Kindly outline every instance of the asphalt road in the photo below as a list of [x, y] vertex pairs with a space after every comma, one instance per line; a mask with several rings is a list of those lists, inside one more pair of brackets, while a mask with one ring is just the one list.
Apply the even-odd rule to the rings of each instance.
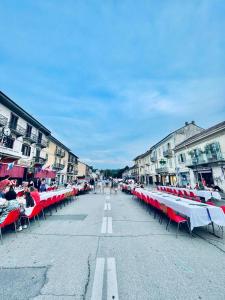
[[131, 196], [118, 192], [118, 194], [92, 194], [82, 195], [76, 200], [55, 212], [45, 220], [41, 220], [40, 226], [32, 221], [31, 232], [27, 229], [19, 233], [17, 239], [14, 232], [5, 232], [4, 237], [4, 243], [0, 248], [0, 300], [16, 299], [21, 300], [31, 299], [40, 300], [89, 299], [94, 300], [107, 299], [133, 300], [162, 299], [225, 299], [225, 241], [207, 233], [204, 228], [197, 230], [191, 238], [185, 229], [180, 231], [177, 239], [175, 235], [176, 229], [175, 225], [170, 226], [170, 231], [166, 231], [166, 220], [161, 225], [148, 210], [136, 200], [132, 200]]

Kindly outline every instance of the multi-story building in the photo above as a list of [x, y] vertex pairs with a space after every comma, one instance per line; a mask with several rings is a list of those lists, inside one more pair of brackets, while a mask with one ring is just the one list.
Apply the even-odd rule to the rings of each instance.
[[[20, 184], [24, 180], [32, 179], [37, 171], [44, 165], [46, 158], [47, 137], [50, 135], [50, 131], [23, 109], [8, 97], [4, 93], [0, 92], [0, 179], [7, 175], [8, 175], [12, 178], [16, 178]], [[12, 167], [9, 171], [8, 163], [12, 163]]]
[[218, 186], [225, 191], [225, 121], [209, 128], [200, 132], [200, 133], [192, 136], [175, 146], [175, 153], [178, 170], [179, 185], [185, 185], [189, 183], [193, 186], [198, 182], [204, 182], [209, 185], [214, 184]]
[[190, 122], [192, 123], [185, 122], [185, 125], [171, 133], [150, 148], [151, 154], [150, 160], [152, 164], [151, 170], [151, 174], [155, 183], [167, 184], [174, 185], [177, 183], [178, 169], [177, 162], [175, 156], [174, 150], [176, 146], [185, 140], [194, 135], [203, 131], [204, 129], [196, 125], [194, 121]]
[[67, 182], [67, 178], [68, 162], [70, 149], [63, 144], [58, 140], [51, 135], [50, 135], [48, 139], [47, 156], [47, 160], [44, 166], [45, 169], [51, 169], [55, 171], [56, 173], [56, 179], [58, 184], [63, 184]]
[[67, 181], [70, 182], [74, 182], [74, 179], [75, 181], [77, 174], [78, 176], [78, 157], [70, 151], [69, 154], [68, 159], [67, 176]]
[[177, 181], [177, 174], [178, 170], [174, 152], [174, 148], [180, 143], [190, 137], [194, 135], [205, 130], [196, 125], [194, 121], [190, 122], [192, 123], [185, 122], [185, 125], [171, 133], [154, 145], [146, 152], [138, 156], [134, 160], [135, 164], [137, 167], [137, 176], [139, 181], [146, 184], [160, 183], [163, 184], [170, 184], [174, 185]]
[[89, 176], [90, 174], [90, 169], [88, 165], [83, 162], [79, 161], [78, 162], [78, 170], [77, 177], [80, 178], [85, 178]]

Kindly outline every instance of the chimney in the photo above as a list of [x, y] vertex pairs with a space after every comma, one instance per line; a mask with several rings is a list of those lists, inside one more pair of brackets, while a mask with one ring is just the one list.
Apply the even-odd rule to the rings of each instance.
[[187, 125], [189, 124], [186, 120], [185, 125], [185, 126], [189, 126]]
[[195, 121], [191, 121], [191, 124], [195, 125]]

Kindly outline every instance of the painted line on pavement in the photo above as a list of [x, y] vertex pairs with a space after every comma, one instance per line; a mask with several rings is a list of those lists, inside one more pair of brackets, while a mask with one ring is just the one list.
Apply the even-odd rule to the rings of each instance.
[[109, 257], [111, 258], [107, 258], [107, 300], [113, 300], [111, 299], [119, 300], [118, 293], [117, 278], [116, 269], [116, 265], [115, 258], [113, 257]]
[[105, 203], [104, 208], [105, 211], [108, 211], [106, 210], [110, 211], [111, 209], [111, 204], [109, 203]]
[[102, 299], [102, 295], [103, 285], [104, 274], [105, 258], [97, 258], [96, 262], [96, 266], [95, 270], [94, 279], [93, 283], [91, 300], [100, 300]]
[[102, 234], [105, 234], [107, 229], [107, 217], [103, 217], [101, 231]]
[[110, 195], [107, 195], [106, 198], [106, 200], [109, 200], [110, 199]]
[[108, 217], [108, 233], [111, 234], [112, 234], [112, 217]]

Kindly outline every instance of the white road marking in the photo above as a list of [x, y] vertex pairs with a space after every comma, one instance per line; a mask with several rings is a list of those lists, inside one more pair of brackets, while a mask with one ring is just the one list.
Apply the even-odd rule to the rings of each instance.
[[116, 265], [115, 258], [113, 257], [109, 257], [111, 258], [107, 258], [107, 300], [113, 300], [111, 299], [119, 300], [118, 293], [117, 278], [116, 269]]
[[104, 210], [108, 210], [108, 203], [105, 203], [104, 208]]
[[106, 200], [109, 200], [110, 199], [110, 195], [107, 195], [106, 198]]
[[112, 204], [108, 203], [108, 210], [111, 210], [111, 205]]
[[97, 258], [96, 262], [96, 266], [95, 270], [94, 279], [93, 283], [91, 300], [102, 300], [103, 281], [104, 276], [104, 272], [105, 258]]
[[111, 234], [112, 234], [112, 217], [108, 217], [108, 233]]
[[105, 234], [107, 229], [107, 217], [103, 217], [101, 231], [102, 234]]

